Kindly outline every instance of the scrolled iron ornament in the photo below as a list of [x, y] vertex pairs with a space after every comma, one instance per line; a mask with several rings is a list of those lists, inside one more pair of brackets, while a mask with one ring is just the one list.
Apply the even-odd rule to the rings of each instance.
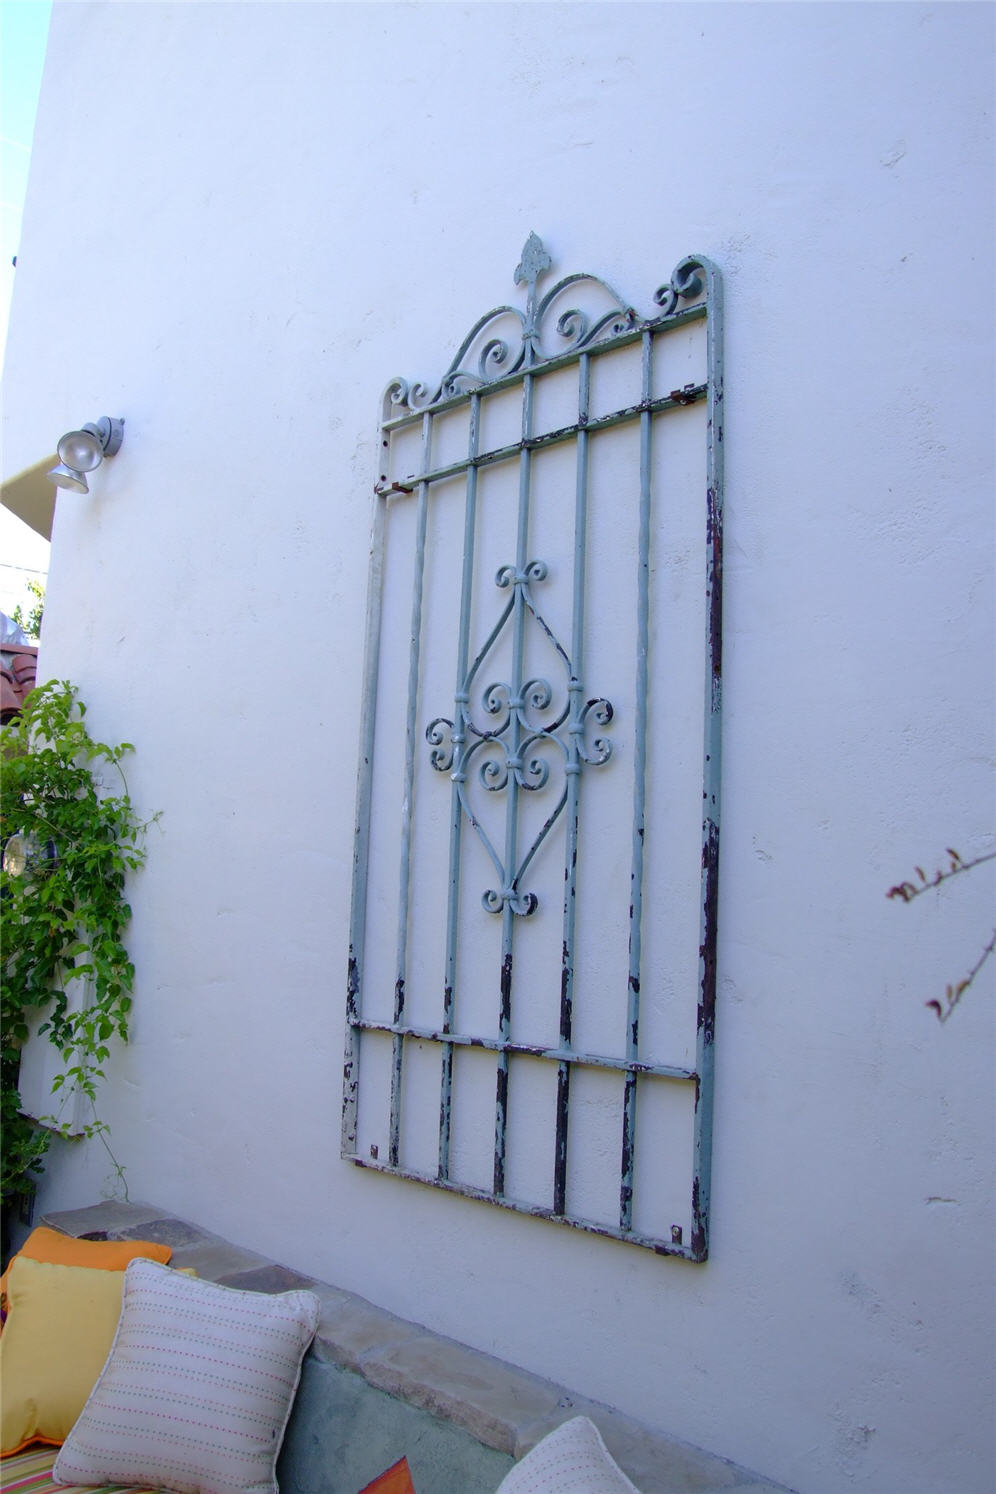
[[[553, 703], [553, 689], [548, 680], [537, 678], [526, 682], [522, 689], [520, 709], [520, 718], [523, 724], [532, 727], [527, 713], [531, 712], [538, 713], [548, 711]], [[566, 718], [569, 702], [565, 701], [564, 709], [556, 720], [541, 727], [537, 725], [535, 729], [538, 735], [550, 732], [562, 723]]]
[[[384, 422], [401, 408], [417, 414], [508, 377], [629, 332], [639, 325], [638, 314], [600, 277], [582, 272], [563, 277], [539, 298], [538, 284], [552, 268], [552, 258], [537, 235], [530, 233], [512, 280], [526, 289], [526, 310], [507, 304], [499, 305], [478, 319], [462, 341], [455, 356], [436, 387], [395, 378], [385, 391]], [[570, 290], [583, 289], [603, 304], [599, 308], [574, 305], [558, 310], [556, 303]], [[693, 293], [680, 288], [674, 296], [688, 294]]]
[[653, 298], [656, 304], [660, 306], [664, 315], [671, 315], [677, 308], [679, 300], [691, 300], [700, 295], [705, 287], [704, 275], [705, 268], [700, 260], [692, 255], [679, 262], [672, 274], [670, 281], [656, 290]]
[[[579, 684], [571, 660], [535, 604], [529, 586], [546, 581], [550, 569], [545, 561], [536, 557], [522, 566], [505, 563], [495, 571], [495, 587], [512, 593], [489, 636], [454, 696], [454, 718], [436, 717], [426, 730], [432, 767], [450, 772], [464, 814], [479, 836], [502, 881], [503, 890], [488, 889], [481, 897], [484, 910], [497, 914], [507, 907], [518, 916], [527, 916], [539, 905], [535, 894], [519, 892], [519, 882], [563, 810], [567, 799], [566, 780], [587, 764], [598, 766], [609, 759], [612, 743], [598, 735], [587, 746], [585, 739], [589, 721], [600, 727], [610, 724], [613, 714], [610, 702], [598, 696], [580, 705]], [[547, 753], [555, 747], [563, 759], [560, 797], [514, 869], [503, 864], [476, 814], [470, 797], [472, 760], [481, 753], [473, 779], [489, 794], [499, 794], [513, 786], [534, 795], [548, 787], [554, 774]], [[555, 651], [566, 673], [562, 704], [557, 708], [553, 683], [543, 676], [493, 681], [482, 688], [479, 698], [484, 715], [500, 719], [488, 729], [475, 723], [470, 712], [474, 681], [514, 613], [522, 628], [530, 618]], [[535, 718], [555, 709], [554, 719], [542, 722]], [[507, 813], [515, 815], [511, 801]]]
[[398, 408], [408, 407], [410, 388], [409, 381], [399, 376], [391, 380], [384, 389], [382, 400], [382, 423], [386, 423], [398, 413]]
[[507, 753], [498, 758], [486, 757], [481, 763], [478, 772], [479, 779], [483, 787], [490, 792], [494, 793], [500, 791], [506, 787], [509, 777], [509, 761]]
[[529, 792], [535, 792], [543, 788], [549, 780], [551, 768], [545, 758], [535, 754], [530, 755], [530, 751], [538, 744], [559, 748], [566, 758], [568, 750], [563, 742], [553, 733], [544, 731], [536, 733], [522, 741], [518, 765], [515, 769], [517, 781], [520, 787]]
[[638, 319], [635, 311], [625, 305], [606, 282], [592, 275], [582, 274], [567, 277], [560, 282], [545, 296], [538, 309], [537, 339], [540, 343], [555, 300], [571, 286], [584, 284], [597, 287], [600, 295], [608, 297], [613, 303], [609, 310], [594, 314], [577, 307], [566, 308], [557, 315], [554, 325], [557, 335], [566, 342], [566, 346], [557, 345], [547, 356], [554, 357], [581, 350], [603, 340], [623, 335], [637, 325]]
[[408, 405], [413, 410], [422, 410], [428, 408], [438, 397], [438, 393], [432, 391], [431, 387], [419, 382], [411, 384], [408, 396]]
[[489, 372], [493, 369], [497, 369], [499, 373], [504, 371], [504, 364], [509, 360], [510, 348], [508, 343], [505, 339], [493, 338], [486, 343], [481, 352], [478, 366], [481, 383], [487, 382]]
[[495, 889], [488, 889], [481, 896], [481, 904], [488, 913], [499, 914], [507, 903], [512, 912], [520, 916], [528, 916], [533, 913], [538, 905], [538, 900], [533, 893], [519, 893], [514, 886], [506, 886], [499, 891]]
[[511, 687], [505, 682], [498, 681], [489, 685], [482, 691], [481, 702], [484, 711], [491, 716], [503, 716], [501, 724], [488, 730], [481, 730], [468, 716], [467, 729], [483, 739], [499, 736], [506, 728], [511, 716]]
[[546, 579], [548, 574], [548, 568], [545, 562], [541, 560], [535, 559], [526, 564], [525, 568], [521, 571], [513, 564], [503, 564], [495, 574], [495, 584], [501, 588], [505, 589], [513, 585], [524, 585], [529, 582], [540, 582]]
[[454, 722], [448, 718], [440, 717], [429, 723], [425, 733], [426, 739], [432, 748], [430, 759], [432, 767], [438, 771], [448, 772], [452, 766], [455, 748], [453, 732]]
[[596, 735], [592, 740], [590, 749], [585, 747], [584, 730], [590, 716], [598, 726], [606, 726], [612, 721], [614, 713], [611, 703], [603, 698], [593, 698], [586, 703], [579, 717], [581, 730], [578, 735], [578, 753], [584, 762], [594, 765], [599, 765], [607, 761], [612, 752], [612, 744], [609, 739]]

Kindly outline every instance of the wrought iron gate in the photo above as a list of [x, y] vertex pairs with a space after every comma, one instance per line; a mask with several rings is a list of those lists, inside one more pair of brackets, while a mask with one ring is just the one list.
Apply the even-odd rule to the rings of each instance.
[[707, 1256], [719, 816], [722, 459], [721, 284], [717, 268], [701, 256], [683, 259], [644, 319], [597, 277], [574, 273], [539, 291], [553, 265], [542, 243], [531, 234], [514, 277], [526, 306], [500, 305], [475, 323], [436, 389], [396, 379], [385, 390], [370, 585], [351, 926], [342, 1151], [354, 1163], [699, 1262]]

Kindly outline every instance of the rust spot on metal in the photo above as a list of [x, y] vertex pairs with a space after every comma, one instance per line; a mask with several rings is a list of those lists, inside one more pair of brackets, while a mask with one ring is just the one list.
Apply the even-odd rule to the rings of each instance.
[[570, 1067], [566, 1064], [561, 1064], [558, 1073], [553, 1211], [554, 1216], [562, 1216], [566, 1210], [567, 1147], [568, 1127], [570, 1075]]
[[[622, 1168], [625, 1174], [629, 1174], [633, 1164], [633, 1146], [629, 1128], [628, 1116], [627, 1115], [624, 1131], [622, 1154]], [[625, 1205], [631, 1201], [633, 1189], [631, 1183], [625, 1181], [622, 1186], [622, 1198]]]
[[511, 950], [504, 957], [502, 965], [500, 986], [501, 996], [501, 1018], [504, 1025], [510, 1019], [511, 995], [512, 960]]
[[700, 1199], [699, 1179], [695, 1178], [693, 1183], [692, 1204], [692, 1226], [690, 1246], [692, 1258], [697, 1261], [704, 1261], [708, 1254], [708, 1242], [706, 1226], [706, 1222], [702, 1214]]
[[496, 1095], [497, 1122], [494, 1167], [494, 1194], [500, 1198], [504, 1195], [505, 1172], [505, 1155], [504, 1151], [505, 1131], [505, 1119], [507, 1112], [508, 1080], [508, 1071], [504, 1064], [499, 1063], [497, 1072]]
[[693, 384], [689, 384], [679, 389], [675, 389], [670, 392], [668, 397], [680, 405], [688, 405], [694, 403], [700, 396], [702, 390]]
[[623, 1216], [628, 1222], [629, 1208], [632, 1198], [632, 1182], [634, 1159], [634, 1127], [635, 1077], [630, 1073], [626, 1075], [623, 1114], [623, 1128], [621, 1166], [622, 1183], [620, 1197]]
[[562, 944], [561, 999], [561, 1009], [560, 1034], [562, 1042], [569, 1042], [572, 1023], [572, 1009], [571, 986], [573, 974], [573, 968], [570, 951], [565, 939]]
[[349, 954], [347, 978], [347, 1016], [350, 1021], [354, 1020], [356, 1016], [356, 998], [359, 988], [359, 969], [356, 957], [351, 949]]
[[707, 538], [710, 551], [708, 582], [710, 589], [710, 617], [709, 622], [710, 666], [714, 684], [721, 678], [722, 660], [722, 512], [717, 500], [716, 490], [710, 486], [707, 493]]
[[697, 1027], [702, 1030], [704, 1042], [708, 1045], [713, 1042], [714, 1034], [716, 988], [716, 935], [718, 903], [718, 867], [719, 833], [717, 825], [709, 819], [706, 823], [706, 836], [703, 844], [702, 863], [704, 874], [704, 941], [700, 949], [700, 956], [703, 962], [701, 992], [697, 1015]]

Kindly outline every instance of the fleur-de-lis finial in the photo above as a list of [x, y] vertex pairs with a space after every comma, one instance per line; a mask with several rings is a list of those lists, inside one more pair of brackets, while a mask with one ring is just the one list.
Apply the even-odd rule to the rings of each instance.
[[552, 267], [552, 261], [541, 240], [535, 232], [531, 232], [523, 248], [521, 261], [514, 272], [514, 283], [518, 285], [522, 284], [533, 287], [540, 276]]
[[531, 366], [540, 359], [537, 319], [537, 282], [540, 276], [552, 267], [552, 261], [542, 242], [535, 232], [531, 232], [524, 246], [521, 260], [514, 273], [514, 284], [524, 284], [527, 289], [527, 301], [523, 327], [523, 354], [526, 365]]

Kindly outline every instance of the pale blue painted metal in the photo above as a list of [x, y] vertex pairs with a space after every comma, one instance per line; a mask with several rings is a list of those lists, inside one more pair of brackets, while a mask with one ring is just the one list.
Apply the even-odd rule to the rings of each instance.
[[[552, 264], [543, 244], [531, 234], [513, 278], [527, 289], [525, 310], [503, 305], [476, 322], [435, 391], [397, 379], [386, 390], [380, 440], [387, 450], [394, 436], [421, 422], [421, 467], [408, 478], [390, 481], [387, 461], [376, 491], [354, 874], [343, 1117], [343, 1155], [357, 1163], [692, 1260], [707, 1258], [719, 813], [722, 457], [721, 285], [717, 268], [701, 257], [685, 259], [655, 297], [661, 313], [643, 321], [595, 276], [568, 275], [540, 298], [537, 286]], [[646, 812], [648, 647], [654, 432], [658, 416], [705, 398], [708, 424], [706, 490], [707, 614], [699, 992], [695, 1068], [641, 1061], [639, 1037]], [[596, 732], [612, 723], [612, 705], [600, 694], [585, 700], [584, 648], [590, 441], [598, 432], [636, 421], [639, 427], [640, 455], [633, 820], [627, 1023], [621, 1056], [579, 1052], [572, 1046], [581, 775], [611, 758], [611, 741]], [[435, 485], [462, 476], [465, 482], [464, 537], [453, 715], [433, 717], [425, 730], [432, 767], [451, 776], [445, 970], [440, 1027], [411, 1024], [406, 1015], [414, 787], [420, 696], [427, 520]], [[367, 880], [380, 628], [384, 510], [410, 493], [416, 504], [393, 1022], [376, 1021], [362, 1014], [363, 957], [367, 936]], [[668, 1239], [645, 1235], [633, 1227], [637, 1099], [640, 1077], [694, 1085], [695, 1105], [691, 1240], [675, 1225]], [[549, 1049], [511, 1041], [517, 922], [537, 907], [526, 874], [560, 816], [565, 816], [563, 939], [558, 1047]], [[567, 1210], [571, 1074], [577, 1066], [613, 1071], [624, 1078], [618, 1224], [579, 1217]], [[497, 1038], [454, 1030], [463, 835], [467, 827], [478, 836], [495, 872], [495, 884], [480, 891], [482, 908], [502, 920]], [[534, 453], [568, 441], [576, 446], [571, 636], [566, 649], [543, 617], [539, 594], [548, 577], [547, 564], [529, 555]], [[515, 1200], [505, 1192], [510, 1060], [520, 1055], [557, 1065], [556, 1133], [550, 1207]], [[518, 505], [514, 561], [500, 564], [494, 582], [507, 596], [481, 649], [470, 659], [480, 472], [490, 464], [518, 462]], [[455, 1181], [451, 1175], [453, 1052], [470, 1046], [496, 1055], [493, 1182], [490, 1191]], [[401, 1165], [404, 1052], [407, 1042], [438, 1045], [440, 1056], [438, 1167], [434, 1176]], [[357, 1154], [358, 1066], [363, 1032], [390, 1035], [392, 1050], [388, 1159]], [[707, 321], [707, 379], [654, 398], [653, 353], [658, 338], [694, 319]], [[608, 414], [591, 417], [592, 360], [635, 343], [642, 349], [640, 398]], [[535, 380], [574, 364], [578, 367], [578, 418], [559, 430], [534, 433]], [[517, 387], [521, 394], [521, 438], [497, 449], [481, 451], [482, 399]], [[549, 310], [568, 287], [593, 285], [612, 300], [611, 309], [592, 316], [571, 308], [556, 319], [556, 335], [568, 346], [551, 354], [544, 343]], [[434, 463], [433, 419], [461, 408], [468, 409], [467, 455], [444, 464]], [[525, 639], [529, 629], [541, 629], [564, 671], [563, 694], [545, 678], [527, 678]], [[552, 792], [553, 804], [528, 846], [521, 844], [521, 795]], [[481, 793], [505, 796], [504, 840], [499, 849], [486, 832], [474, 798]], [[511, 637], [510, 679], [483, 684], [485, 668], [508, 631]], [[519, 343], [486, 332], [491, 324], [507, 317], [519, 323]], [[490, 724], [474, 719], [476, 691]], [[563, 780], [541, 753], [552, 751]], [[477, 346], [477, 366], [464, 362]]]
[[[413, 800], [417, 730], [417, 701], [420, 666], [429, 484], [423, 480], [418, 485], [413, 577], [405, 748], [404, 787], [401, 814], [401, 859], [399, 881], [397, 949], [394, 1007], [394, 1027], [400, 1027], [404, 1019], [408, 955]], [[399, 1164], [403, 1040], [399, 1034], [393, 1040], [389, 1153], [391, 1166]], [[428, 466], [432, 437], [432, 414], [426, 411], [422, 418], [423, 469]]]

